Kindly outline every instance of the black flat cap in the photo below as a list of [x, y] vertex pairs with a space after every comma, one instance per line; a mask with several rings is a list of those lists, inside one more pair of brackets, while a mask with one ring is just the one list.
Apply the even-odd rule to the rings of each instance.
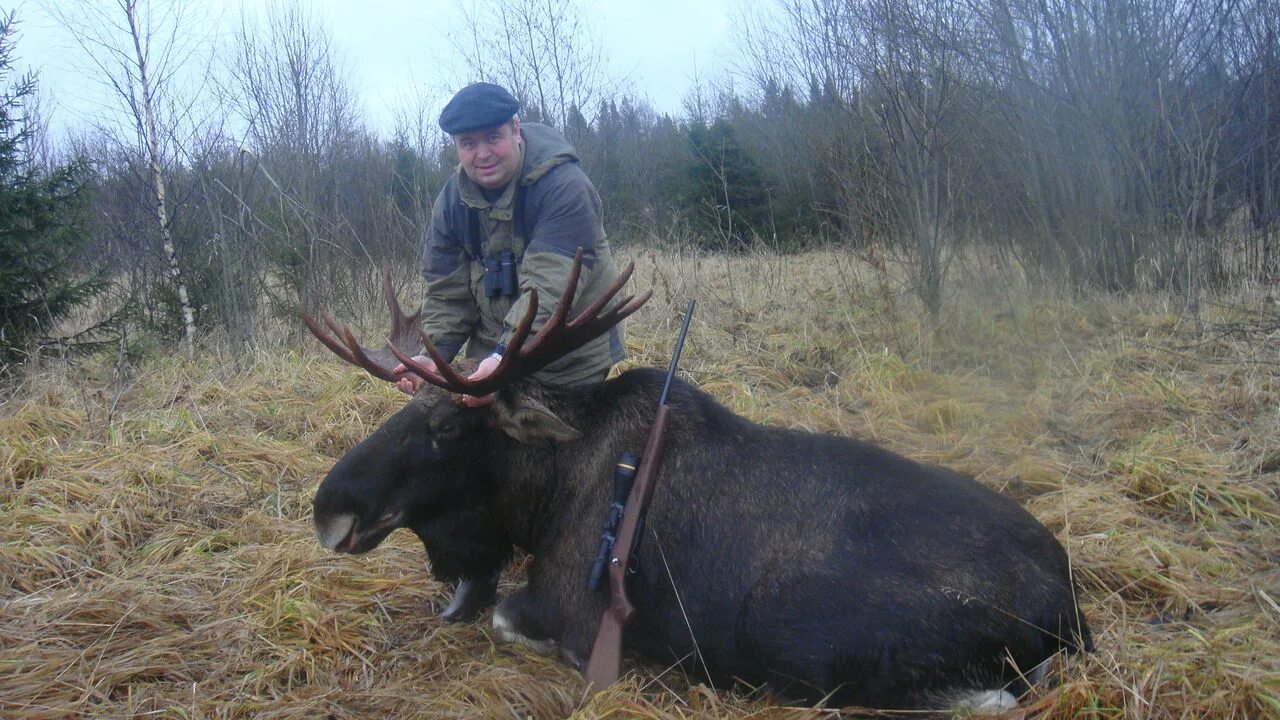
[[476, 130], [494, 127], [501, 125], [513, 117], [519, 110], [519, 102], [505, 89], [495, 84], [478, 81], [459, 90], [442, 111], [439, 120], [440, 127], [448, 134], [455, 135]]

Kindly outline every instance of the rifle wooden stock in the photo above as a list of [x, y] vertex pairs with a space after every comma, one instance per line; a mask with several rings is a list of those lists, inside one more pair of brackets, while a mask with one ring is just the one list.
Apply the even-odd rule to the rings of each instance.
[[597, 636], [586, 671], [586, 678], [598, 692], [617, 681], [620, 671], [623, 630], [635, 612], [626, 592], [626, 574], [641, 517], [649, 506], [662, 460], [668, 419], [669, 407], [666, 403], [659, 405], [623, 515], [610, 558], [608, 571], [610, 582], [610, 605], [603, 614]]

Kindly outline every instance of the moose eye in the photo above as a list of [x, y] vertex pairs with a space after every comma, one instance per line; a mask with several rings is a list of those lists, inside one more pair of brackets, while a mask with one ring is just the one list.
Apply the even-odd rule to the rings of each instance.
[[459, 446], [460, 430], [456, 425], [449, 423], [432, 423], [422, 429], [421, 434], [417, 436], [421, 443], [422, 452], [426, 453], [434, 460], [442, 459], [446, 456], [456, 452]]

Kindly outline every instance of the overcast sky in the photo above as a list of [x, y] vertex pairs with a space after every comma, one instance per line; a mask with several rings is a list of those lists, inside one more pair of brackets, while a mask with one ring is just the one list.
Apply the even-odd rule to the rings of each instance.
[[[302, 4], [315, 8], [332, 37], [364, 109], [365, 120], [384, 133], [392, 127], [395, 108], [419, 89], [441, 105], [447, 100], [458, 69], [448, 37], [466, 32], [457, 0], [302, 0]], [[722, 73], [730, 59], [730, 28], [735, 0], [583, 0], [589, 26], [600, 39], [611, 76], [625, 79], [637, 96], [647, 97], [657, 111], [679, 114], [696, 76], [706, 82]], [[50, 7], [75, 7], [59, 0], [21, 0], [0, 5], [2, 11], [18, 11], [17, 68], [37, 71], [42, 91], [51, 101], [48, 108], [56, 138], [69, 128], [85, 125], [85, 118], [103, 106], [104, 91], [90, 79], [84, 55], [71, 38], [51, 17]], [[252, 12], [261, 12], [270, 0], [187, 0], [208, 11], [213, 33], [228, 36], [238, 23], [241, 2]], [[117, 0], [98, 0], [113, 8]]]

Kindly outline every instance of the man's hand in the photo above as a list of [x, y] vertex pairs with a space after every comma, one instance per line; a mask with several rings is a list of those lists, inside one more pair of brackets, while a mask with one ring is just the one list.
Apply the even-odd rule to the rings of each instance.
[[[475, 372], [468, 377], [469, 380], [478, 380], [489, 376], [496, 370], [501, 361], [501, 356], [495, 353], [481, 361]], [[462, 395], [462, 402], [469, 407], [479, 407], [491, 404], [496, 396], [492, 393], [482, 396]]]
[[[411, 396], [415, 394], [423, 382], [422, 378], [415, 374], [409, 371], [405, 365], [399, 364], [393, 370], [394, 374], [402, 376], [396, 383], [396, 387], [402, 392]], [[413, 356], [413, 360], [426, 367], [432, 372], [436, 371], [436, 366], [433, 360], [426, 356], [422, 355]]]

